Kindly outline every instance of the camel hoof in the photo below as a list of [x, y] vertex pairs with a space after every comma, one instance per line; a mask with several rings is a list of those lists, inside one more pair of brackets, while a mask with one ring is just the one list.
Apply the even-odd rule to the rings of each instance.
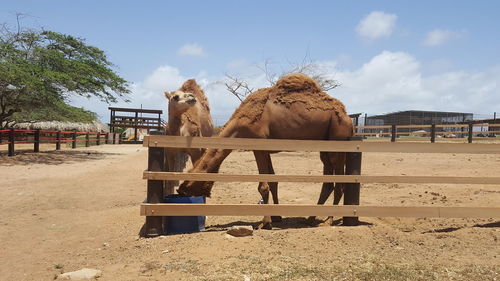
[[325, 221], [319, 224], [319, 226], [332, 226], [334, 225], [334, 221], [332, 216], [329, 216]]
[[273, 222], [280, 222], [282, 221], [282, 217], [280, 216], [271, 216], [272, 223]]
[[312, 226], [316, 226], [320, 223], [319, 222], [316, 218], [315, 216], [312, 216], [308, 217], [306, 221], [308, 225]]
[[258, 225], [257, 229], [261, 229], [272, 230], [272, 224], [269, 222], [262, 222]]

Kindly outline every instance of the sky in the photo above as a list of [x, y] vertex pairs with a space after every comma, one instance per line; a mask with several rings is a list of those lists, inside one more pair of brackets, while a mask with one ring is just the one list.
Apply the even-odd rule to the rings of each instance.
[[104, 123], [109, 121], [108, 106], [167, 110], [167, 102], [162, 92], [176, 90], [186, 79], [195, 78], [207, 93], [215, 123], [221, 126], [240, 102], [226, 90], [223, 83], [227, 74], [245, 79], [253, 89], [270, 86], [262, 69], [267, 62], [270, 73], [279, 75], [305, 60], [314, 62], [323, 75], [342, 84], [328, 93], [344, 103], [349, 113], [359, 113], [371, 115], [406, 110], [428, 110], [470, 112], [484, 118], [492, 118], [494, 112], [500, 112], [500, 1], [426, 1], [243, 1], [48, 1], [0, 0], [0, 22], [15, 25], [15, 13], [25, 14], [21, 22], [22, 26], [47, 29], [83, 38], [87, 43], [105, 51], [116, 72], [130, 83], [130, 104], [123, 101], [109, 105], [98, 100], [75, 97], [71, 100], [72, 105], [96, 112]]

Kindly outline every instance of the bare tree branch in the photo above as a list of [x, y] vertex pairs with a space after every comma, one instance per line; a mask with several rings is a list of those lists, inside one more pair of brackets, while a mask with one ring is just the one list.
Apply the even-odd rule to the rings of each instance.
[[270, 86], [274, 85], [278, 79], [277, 74], [271, 71], [271, 65], [272, 63], [270, 59], [266, 59], [263, 64], [264, 65], [257, 65], [257, 69], [258, 67], [265, 75], [268, 82]]
[[[269, 86], [273, 86], [279, 78], [292, 73], [301, 73], [307, 75], [316, 80], [323, 91], [329, 91], [341, 85], [340, 82], [332, 78], [330, 73], [326, 70], [324, 66], [317, 62], [313, 61], [310, 56], [308, 51], [299, 63], [294, 63], [288, 60], [288, 66], [285, 71], [281, 64], [279, 66], [282, 70], [279, 72], [274, 71], [272, 66], [273, 62], [269, 59], [266, 59], [263, 64], [255, 66], [264, 73], [266, 80], [269, 84]], [[246, 96], [253, 92], [253, 90], [245, 78], [239, 77], [236, 75], [225, 74], [226, 78], [223, 83], [226, 87], [227, 90], [241, 101], [243, 101]]]
[[224, 86], [225, 85], [227, 90], [242, 102], [246, 97], [248, 95], [253, 92], [253, 88], [250, 88], [247, 82], [244, 80], [240, 78], [226, 74], [225, 73], [226, 78], [226, 82], [224, 82]]
[[291, 65], [290, 70], [283, 72], [281, 76], [293, 73], [300, 73], [305, 74], [311, 77], [316, 80], [319, 85], [324, 91], [328, 91], [333, 89], [341, 85], [340, 82], [329, 77], [328, 73], [324, 70], [320, 64], [314, 61], [310, 58], [309, 53], [307, 53], [300, 64]]

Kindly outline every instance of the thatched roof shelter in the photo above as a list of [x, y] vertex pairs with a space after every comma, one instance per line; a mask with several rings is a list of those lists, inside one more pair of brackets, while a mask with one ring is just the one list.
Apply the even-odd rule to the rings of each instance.
[[24, 123], [18, 123], [14, 125], [14, 128], [21, 129], [26, 129], [30, 130], [34, 129], [64, 131], [69, 131], [76, 130], [82, 132], [109, 132], [108, 126], [104, 124], [99, 121], [94, 121], [91, 123], [75, 123], [69, 122], [49, 121], [44, 122]]

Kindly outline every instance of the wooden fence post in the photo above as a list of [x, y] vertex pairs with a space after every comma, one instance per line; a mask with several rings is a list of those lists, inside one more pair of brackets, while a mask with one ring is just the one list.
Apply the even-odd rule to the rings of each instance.
[[[148, 171], [164, 171], [165, 166], [164, 155], [164, 148], [162, 147], [159, 148], [155, 147], [149, 147], [148, 152]], [[147, 180], [147, 203], [161, 203], [163, 200], [163, 180]], [[146, 221], [144, 231], [144, 235], [147, 237], [157, 237], [163, 233], [163, 217], [159, 216], [146, 216]]]
[[[347, 152], [346, 155], [346, 175], [361, 175], [362, 154], [361, 152]], [[344, 193], [344, 205], [359, 205], [360, 199], [360, 183], [346, 183]], [[354, 226], [359, 224], [359, 220], [358, 217], [343, 217], [343, 225], [350, 226]], [[351, 140], [357, 140], [359, 139], [351, 138]]]
[[472, 143], [473, 137], [473, 125], [474, 124], [470, 123], [468, 125], [468, 143]]
[[85, 147], [89, 147], [90, 145], [90, 135], [88, 131], [85, 136], [86, 141], [85, 142]]
[[396, 142], [397, 131], [396, 126], [394, 123], [391, 128], [391, 142]]
[[435, 143], [436, 135], [436, 124], [434, 123], [432, 123], [431, 128], [431, 137], [430, 139], [431, 143]]
[[73, 131], [72, 136], [72, 148], [74, 149], [76, 148], [77, 140], [77, 135], [76, 131], [77, 130]]
[[116, 133], [112, 133], [112, 144], [116, 144]]
[[60, 150], [61, 148], [61, 131], [57, 131], [56, 136], [56, 150]]
[[108, 144], [109, 134], [110, 133], [105, 133], [105, 144]]
[[34, 152], [39, 152], [40, 142], [40, 129], [36, 129], [35, 131], [34, 138]]
[[14, 156], [15, 146], [15, 133], [14, 129], [10, 129], [8, 135], [8, 142], [9, 140], [8, 149], [8, 156]]
[[100, 145], [100, 132], [97, 132], [96, 137], [96, 145]]

